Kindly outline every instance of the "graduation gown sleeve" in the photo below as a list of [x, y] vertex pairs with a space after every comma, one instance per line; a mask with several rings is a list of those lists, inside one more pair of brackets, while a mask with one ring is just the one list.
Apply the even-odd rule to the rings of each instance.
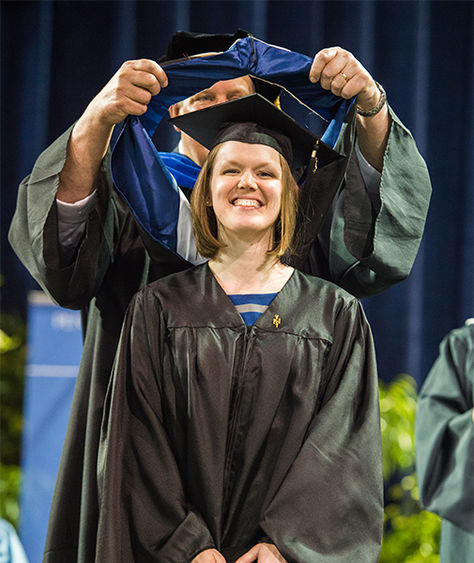
[[472, 415], [474, 404], [473, 388], [474, 366], [474, 325], [468, 325], [449, 333], [440, 346], [440, 353], [419, 394], [416, 427], [416, 459], [421, 503], [425, 508], [438, 514], [455, 526], [471, 535], [471, 558], [474, 554], [474, 426]]
[[43, 289], [60, 305], [71, 308], [82, 308], [96, 295], [114, 258], [117, 247], [117, 242], [124, 228], [128, 213], [116, 194], [113, 194], [111, 181], [107, 173], [107, 159], [103, 162], [96, 187], [98, 193], [97, 204], [88, 216], [85, 233], [76, 250], [73, 260], [68, 264], [61, 263], [55, 201], [60, 172], [64, 166], [68, 141], [72, 126], [39, 156], [30, 175], [20, 183], [17, 206], [9, 232], [9, 239], [17, 255]]
[[204, 549], [214, 547], [214, 541], [202, 517], [196, 509], [188, 505], [178, 466], [163, 423], [162, 394], [160, 389], [163, 369], [162, 349], [165, 331], [158, 300], [147, 298], [147, 292], [140, 292], [127, 312], [112, 378], [106, 401], [99, 449], [98, 482], [100, 510], [96, 557], [97, 562], [157, 562], [168, 563], [187, 562]]
[[381, 543], [383, 515], [381, 449], [376, 364], [370, 331], [359, 303], [354, 299], [339, 315], [334, 333], [334, 340], [325, 372], [325, 389], [320, 407], [316, 410], [299, 453], [278, 490], [263, 514], [261, 527], [289, 562], [344, 562], [373, 563], [377, 561]]
[[363, 297], [376, 294], [405, 279], [410, 272], [417, 254], [424, 228], [431, 192], [431, 185], [427, 168], [408, 129], [402, 123], [390, 107], [392, 125], [384, 158], [377, 205], [374, 206], [363, 182], [356, 156], [352, 151], [355, 137], [355, 121], [345, 125], [336, 147], [344, 154], [351, 154], [342, 190], [336, 198], [330, 217], [330, 222], [322, 232], [323, 250], [326, 256], [329, 272], [324, 276], [358, 297]]

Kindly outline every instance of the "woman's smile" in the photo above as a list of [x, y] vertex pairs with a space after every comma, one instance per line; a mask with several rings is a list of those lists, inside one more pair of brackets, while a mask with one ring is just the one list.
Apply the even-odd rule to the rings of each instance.
[[238, 207], [251, 208], [258, 208], [262, 206], [262, 204], [258, 201], [259, 200], [246, 198], [247, 199], [241, 198], [237, 198], [232, 201], [233, 205]]

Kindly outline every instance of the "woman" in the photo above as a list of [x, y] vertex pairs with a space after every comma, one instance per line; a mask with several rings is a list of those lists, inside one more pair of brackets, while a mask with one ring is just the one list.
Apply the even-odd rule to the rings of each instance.
[[[127, 314], [106, 404], [99, 456], [100, 517], [96, 561], [221, 563], [227, 561], [376, 562], [380, 545], [383, 509], [376, 367], [370, 331], [358, 300], [330, 283], [301, 273], [282, 263], [282, 257], [289, 251], [295, 230], [298, 188], [292, 175], [300, 162], [300, 139], [290, 118], [284, 117], [278, 131], [269, 130], [264, 108], [250, 124], [236, 117], [247, 102], [246, 98], [204, 110], [206, 126], [186, 129], [200, 141], [211, 134], [214, 144], [191, 197], [198, 250], [209, 262], [151, 284], [137, 294]], [[213, 129], [208, 115], [217, 116]]]

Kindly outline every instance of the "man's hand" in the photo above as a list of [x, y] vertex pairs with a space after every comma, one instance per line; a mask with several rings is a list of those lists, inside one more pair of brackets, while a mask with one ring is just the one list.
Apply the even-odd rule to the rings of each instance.
[[[329, 90], [337, 96], [347, 99], [357, 95], [356, 105], [358, 109], [365, 112], [375, 108], [379, 102], [381, 94], [373, 78], [358, 60], [349, 52], [339, 47], [331, 47], [319, 51], [315, 56], [308, 76], [311, 82], [319, 82], [324, 89]], [[378, 170], [382, 172], [383, 160], [391, 125], [391, 120], [386, 103], [380, 111], [372, 116], [365, 116], [357, 115], [357, 134], [360, 149], [369, 163]]]
[[225, 558], [215, 549], [206, 549], [198, 554], [196, 557], [194, 557], [191, 563], [226, 563]]
[[158, 94], [162, 88], [167, 86], [168, 82], [165, 72], [155, 61], [147, 59], [125, 61], [106, 85], [92, 101], [86, 110], [85, 115], [90, 119], [97, 120], [105, 125], [112, 126], [122, 121], [129, 115], [141, 115], [145, 113], [152, 96]]
[[263, 563], [286, 563], [285, 558], [281, 554], [275, 545], [267, 543], [259, 543], [236, 561], [236, 563], [250, 563], [254, 562]]
[[380, 97], [380, 93], [372, 77], [357, 59], [349, 52], [339, 47], [333, 47], [321, 50], [315, 56], [310, 71], [309, 75], [311, 82], [319, 82], [324, 89], [329, 90], [337, 96], [347, 99], [357, 95], [357, 106], [365, 112], [377, 105]]
[[129, 115], [141, 115], [145, 113], [152, 96], [158, 94], [168, 83], [165, 72], [154, 60], [140, 59], [125, 62], [88, 106], [73, 128], [68, 144], [66, 162], [60, 174], [57, 197], [62, 202], [73, 203], [82, 199], [91, 193], [101, 162], [107, 151], [114, 126], [122, 121]]

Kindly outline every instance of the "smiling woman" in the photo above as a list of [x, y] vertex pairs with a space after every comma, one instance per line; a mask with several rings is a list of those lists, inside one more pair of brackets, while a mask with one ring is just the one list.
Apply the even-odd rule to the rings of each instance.
[[297, 208], [298, 189], [286, 159], [274, 149], [266, 145], [255, 144], [251, 145], [237, 141], [228, 141], [216, 146], [211, 152], [204, 166], [196, 184], [191, 198], [196, 242], [199, 253], [203, 256], [213, 259], [219, 249], [226, 245], [228, 237], [233, 233], [257, 238], [269, 254], [281, 257], [290, 249], [294, 234]]
[[[100, 445], [98, 478], [100, 507], [96, 561], [158, 561], [204, 563], [298, 562], [319, 561], [374, 563], [378, 558], [383, 520], [381, 455], [376, 366], [370, 330], [358, 300], [331, 283], [302, 273], [281, 261], [294, 239], [298, 187], [293, 176], [301, 163], [300, 148], [286, 130], [258, 122], [236, 121], [234, 112], [250, 103], [244, 99], [201, 111], [219, 113], [209, 158], [202, 170], [191, 201], [198, 248], [210, 262], [150, 284], [137, 294], [127, 313], [114, 370], [105, 405]], [[202, 124], [207, 135], [212, 117]], [[187, 128], [188, 114], [179, 125]]]

